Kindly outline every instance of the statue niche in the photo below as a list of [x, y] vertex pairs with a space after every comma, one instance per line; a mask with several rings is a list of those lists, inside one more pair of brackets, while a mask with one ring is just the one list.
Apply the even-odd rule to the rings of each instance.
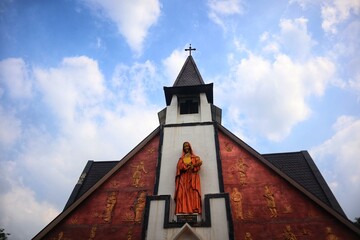
[[176, 169], [175, 186], [175, 191], [174, 198], [176, 205], [175, 214], [201, 214], [202, 210], [201, 200], [201, 196], [200, 179], [199, 172], [202, 162], [199, 157], [194, 154], [192, 150], [191, 146], [189, 142], [183, 142], [182, 156], [179, 158]]

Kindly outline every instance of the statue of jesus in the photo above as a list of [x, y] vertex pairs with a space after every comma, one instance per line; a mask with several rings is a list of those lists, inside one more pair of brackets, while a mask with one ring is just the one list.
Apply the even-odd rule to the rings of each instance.
[[192, 214], [196, 213], [201, 214], [202, 209], [201, 202], [201, 196], [200, 179], [199, 172], [202, 162], [199, 157], [194, 154], [192, 150], [191, 146], [189, 142], [184, 142], [183, 145], [182, 155], [179, 160], [177, 166], [176, 170], [175, 187], [175, 193], [174, 198], [176, 205], [175, 214]]

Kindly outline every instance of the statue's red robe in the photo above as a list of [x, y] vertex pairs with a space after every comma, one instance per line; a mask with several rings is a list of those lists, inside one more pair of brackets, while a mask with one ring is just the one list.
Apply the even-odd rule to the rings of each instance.
[[174, 198], [176, 205], [175, 214], [184, 214], [201, 213], [202, 209], [201, 204], [201, 198], [200, 177], [198, 173], [200, 169], [202, 163], [199, 157], [191, 153], [191, 163], [192, 167], [184, 162], [185, 154], [184, 152], [178, 162], [177, 167], [175, 183], [175, 193]]

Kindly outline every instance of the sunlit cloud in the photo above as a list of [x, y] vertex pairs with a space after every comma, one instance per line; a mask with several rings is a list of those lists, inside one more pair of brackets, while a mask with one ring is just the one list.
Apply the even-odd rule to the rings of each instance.
[[339, 24], [349, 19], [349, 18], [352, 14], [356, 15], [360, 15], [360, 1], [356, 0], [337, 0], [329, 1], [329, 0], [323, 2], [321, 8], [321, 15], [323, 20], [322, 25], [323, 30], [327, 33], [334, 34], [336, 34], [338, 30], [337, 28], [338, 24]]
[[[308, 102], [311, 97], [321, 97], [324, 93], [326, 88], [335, 76], [336, 66], [331, 59], [321, 56], [314, 56], [310, 53], [314, 43], [306, 28], [307, 20], [303, 18], [293, 20], [285, 19], [280, 20], [280, 34], [263, 33], [259, 38], [261, 42], [271, 44], [273, 56], [266, 57], [247, 50], [248, 56], [240, 58], [233, 57], [231, 63], [232, 70], [228, 76], [223, 76], [219, 82], [220, 87], [217, 91], [223, 106], [228, 106], [230, 116], [228, 121], [237, 128], [247, 129], [251, 132], [263, 136], [272, 141], [280, 141], [287, 137], [296, 125], [310, 117], [312, 111]], [[269, 47], [265, 49], [266, 53], [270, 51]], [[298, 43], [299, 38], [303, 44]]]
[[[360, 150], [358, 146], [360, 146], [360, 119], [353, 116], [340, 116], [334, 124], [333, 127], [334, 132], [333, 136], [320, 145], [315, 147], [310, 151], [313, 157], [320, 168], [324, 170], [323, 174], [337, 198], [341, 202], [345, 212], [353, 214], [358, 213], [360, 209], [358, 202], [360, 195], [359, 191], [353, 191], [354, 186], [357, 186], [360, 180], [360, 163], [358, 157], [360, 154]], [[358, 216], [349, 216], [353, 218]]]
[[116, 24], [119, 32], [126, 40], [130, 47], [137, 55], [141, 55], [143, 48], [144, 41], [148, 33], [149, 28], [155, 24], [160, 16], [161, 8], [160, 2], [157, 0], [151, 0], [143, 1], [139, 0], [129, 1], [123, 0], [119, 1], [115, 0], [90, 0], [85, 2], [93, 8], [102, 12], [104, 16], [108, 18]]
[[168, 77], [168, 81], [167, 85], [170, 86], [175, 82], [176, 78], [178, 75], [181, 68], [184, 63], [187, 56], [187, 53], [183, 50], [179, 49], [175, 49], [167, 58], [162, 61], [163, 64], [165, 68], [165, 72], [167, 79]]
[[[11, 234], [9, 238], [20, 239], [28, 239], [29, 236], [34, 236], [38, 230], [42, 228], [50, 222], [60, 211], [53, 205], [47, 201], [36, 199], [36, 195], [34, 191], [27, 187], [22, 182], [22, 177], [14, 173], [14, 169], [18, 166], [14, 163], [9, 162], [5, 165], [3, 164], [0, 170], [1, 175], [0, 180], [1, 191], [0, 204], [0, 214], [1, 212], [0, 222], [1, 226], [7, 226], [6, 231]], [[23, 226], [20, 228], [17, 226]]]
[[[2, 162], [6, 161], [7, 166], [15, 166], [8, 170], [2, 169], [1, 185], [7, 183], [0, 196], [1, 206], [9, 206], [11, 202], [17, 207], [9, 209], [1, 209], [0, 223], [10, 227], [6, 229], [11, 231], [14, 226], [25, 225], [24, 233], [19, 232], [18, 236], [34, 234], [54, 217], [63, 207], [80, 173], [88, 160], [119, 160], [159, 125], [156, 114], [158, 106], [149, 104], [148, 93], [152, 91], [156, 72], [155, 66], [149, 61], [127, 65], [122, 65], [123, 69], [119, 72], [116, 68], [112, 79], [113, 83], [122, 78], [125, 82], [118, 82], [116, 87], [110, 89], [106, 83], [111, 80], [105, 80], [97, 61], [85, 56], [64, 58], [58, 66], [48, 68], [38, 67], [24, 69], [34, 81], [39, 98], [28, 98], [29, 104], [23, 107], [24, 109], [16, 114], [12, 112], [0, 116], [1, 127], [0, 141], [2, 152]], [[38, 105], [39, 99], [47, 108], [43, 108], [50, 121], [31, 122], [22, 125], [22, 120], [27, 118], [26, 113], [32, 105]], [[21, 144], [15, 148], [6, 147], [21, 139]], [[127, 89], [122, 97], [116, 94], [118, 89]], [[38, 225], [31, 224], [34, 218], [38, 219]], [[18, 103], [12, 103], [11, 107], [16, 108]], [[27, 81], [23, 75], [21, 81]], [[0, 111], [4, 113], [4, 108], [0, 107]], [[51, 129], [54, 124], [57, 130]], [[30, 189], [37, 189], [36, 193]]]
[[21, 134], [21, 122], [20, 120], [16, 118], [14, 110], [9, 110], [9, 108], [6, 112], [5, 110], [0, 104], [0, 127], [1, 125], [0, 132], [0, 146], [3, 146], [7, 148], [12, 146], [19, 138]]
[[2, 90], [7, 92], [11, 98], [17, 99], [22, 98], [28, 98], [32, 96], [32, 82], [29, 76], [27, 71], [27, 67], [25, 63], [22, 59], [18, 58], [10, 58], [0, 61], [0, 88], [7, 88]]
[[226, 30], [226, 26], [224, 22], [225, 19], [230, 16], [243, 14], [242, 13], [244, 12], [244, 8], [242, 0], [208, 0], [207, 4], [209, 9], [208, 15], [211, 20], [215, 23], [222, 27], [225, 31]]
[[[256, 55], [249, 55], [249, 57], [241, 60], [228, 77], [221, 80], [219, 94], [223, 106], [229, 106], [229, 111], [234, 111], [238, 113], [236, 118], [230, 118], [242, 123], [242, 128], [251, 129], [251, 131], [265, 136], [269, 139], [275, 141], [280, 141], [290, 134], [292, 128], [309, 117], [311, 109], [307, 103], [307, 99], [312, 96], [321, 96], [329, 81], [333, 75], [335, 70], [332, 62], [324, 58], [319, 57], [310, 59], [306, 62], [302, 64], [293, 62], [288, 56], [279, 54], [274, 61], [268, 60]], [[235, 89], [238, 91], [231, 91]]]

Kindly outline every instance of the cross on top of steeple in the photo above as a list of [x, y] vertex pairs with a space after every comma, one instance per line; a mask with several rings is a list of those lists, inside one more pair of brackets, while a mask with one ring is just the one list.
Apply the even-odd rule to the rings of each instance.
[[191, 56], [191, 51], [195, 51], [196, 49], [197, 48], [193, 48], [192, 49], [191, 44], [188, 45], [190, 45], [188, 49], [185, 49], [185, 51], [189, 51], [189, 56]]

